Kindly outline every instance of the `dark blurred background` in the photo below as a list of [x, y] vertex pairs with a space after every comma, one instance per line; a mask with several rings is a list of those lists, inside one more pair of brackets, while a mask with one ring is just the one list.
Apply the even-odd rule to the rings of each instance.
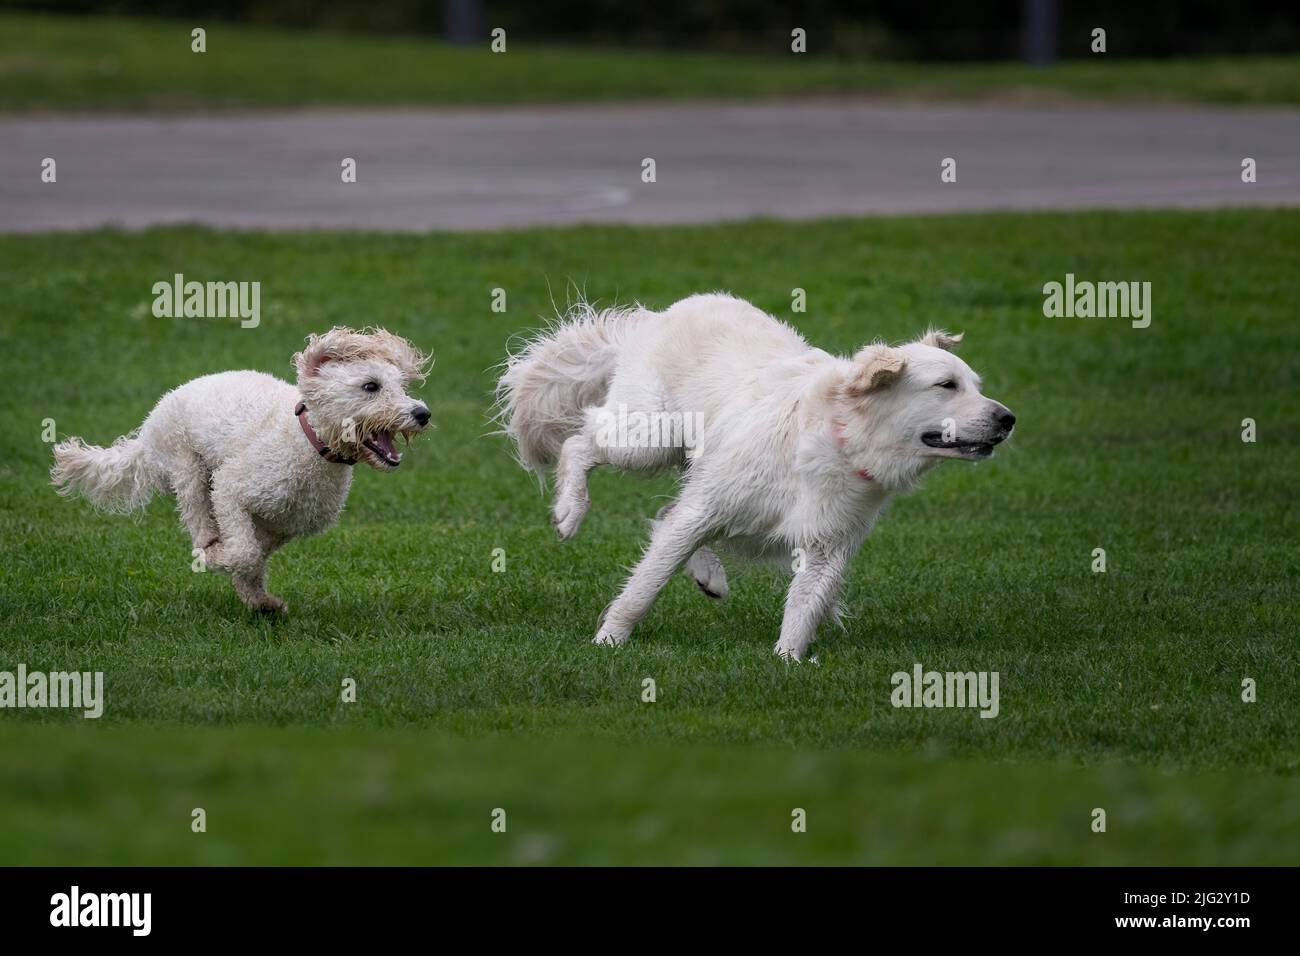
[[793, 26], [808, 30], [810, 53], [894, 59], [973, 60], [1024, 58], [1040, 62], [1088, 55], [1092, 28], [1105, 27], [1109, 55], [1150, 57], [1220, 53], [1276, 53], [1300, 51], [1300, 3], [1228, 2], [1221, 0], [1102, 0], [1088, 3], [1063, 0], [856, 0], [809, 0], [795, 4], [773, 0], [658, 0], [648, 4], [623, 0], [411, 0], [125, 0], [0, 0], [0, 8], [59, 13], [109, 14], [223, 20], [255, 24], [442, 36], [455, 42], [485, 42], [487, 31], [495, 27], [538, 41], [749, 52], [787, 50]]

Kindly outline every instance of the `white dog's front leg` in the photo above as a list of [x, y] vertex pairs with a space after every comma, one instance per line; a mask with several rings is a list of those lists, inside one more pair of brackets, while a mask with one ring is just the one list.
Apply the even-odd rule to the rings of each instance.
[[225, 571], [231, 574], [236, 593], [244, 604], [254, 610], [268, 612], [279, 612], [287, 609], [283, 601], [268, 594], [265, 589], [266, 560], [274, 545], [268, 535], [260, 534], [251, 515], [236, 496], [230, 492], [223, 482], [214, 486], [212, 501], [221, 539], [204, 551], [208, 565], [217, 570]]
[[808, 548], [806, 553], [803, 567], [795, 573], [788, 592], [780, 637], [774, 649], [778, 656], [799, 661], [803, 659], [808, 647], [815, 639], [818, 626], [838, 600], [850, 551], [843, 549], [828, 549]]
[[623, 643], [666, 583], [703, 541], [709, 530], [709, 519], [705, 511], [679, 502], [653, 525], [650, 543], [619, 595], [606, 610], [593, 643], [611, 645]]

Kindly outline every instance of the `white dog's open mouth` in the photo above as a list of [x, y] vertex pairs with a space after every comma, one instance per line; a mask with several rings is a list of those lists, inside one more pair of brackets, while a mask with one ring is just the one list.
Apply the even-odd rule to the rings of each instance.
[[960, 440], [944, 441], [940, 432], [927, 432], [920, 437], [924, 445], [937, 449], [951, 451], [963, 457], [984, 458], [991, 456], [997, 441], [964, 441]]
[[397, 468], [401, 464], [402, 455], [396, 450], [393, 432], [376, 432], [363, 439], [361, 443], [367, 462], [379, 470], [388, 470]]

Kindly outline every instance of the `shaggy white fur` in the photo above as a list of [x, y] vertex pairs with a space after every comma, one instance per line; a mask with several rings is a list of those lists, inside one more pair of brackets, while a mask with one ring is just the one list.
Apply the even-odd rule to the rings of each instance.
[[[982, 395], [980, 378], [951, 351], [962, 337], [935, 330], [903, 347], [869, 344], [849, 360], [811, 347], [794, 329], [741, 300], [721, 293], [689, 297], [658, 313], [638, 307], [598, 311], [583, 303], [508, 359], [497, 387], [499, 417], [524, 466], [541, 474], [555, 466], [553, 520], [562, 539], [575, 535], [589, 506], [586, 475], [599, 464], [642, 473], [678, 467], [682, 479], [678, 496], [653, 522], [650, 544], [622, 590], [602, 616], [595, 643], [622, 644], [674, 572], [683, 565], [707, 595], [727, 595], [725, 571], [708, 543], [721, 542], [748, 556], [779, 558], [794, 569], [776, 654], [801, 660], [827, 613], [838, 619], [838, 600], [846, 567], [892, 495], [912, 487], [926, 470], [943, 458], [985, 459], [1010, 433], [1016, 419], [1005, 406]], [[603, 423], [628, 413], [703, 417], [702, 441], [691, 448], [655, 441], [611, 441]]]
[[321, 532], [337, 522], [352, 481], [351, 461], [363, 460], [381, 472], [396, 469], [402, 460], [393, 442], [398, 433], [407, 438], [427, 427], [431, 415], [425, 405], [405, 393], [410, 380], [424, 380], [429, 360], [406, 340], [380, 329], [357, 332], [341, 327], [309, 337], [305, 349], [293, 357], [297, 386], [256, 371], [231, 371], [200, 377], [165, 394], [139, 428], [103, 449], [73, 437], [55, 445], [51, 480], [62, 495], [78, 492], [98, 507], [119, 513], [141, 508], [157, 490], [174, 493], [183, 524], [207, 566], [230, 573], [238, 596], [250, 608], [268, 613], [288, 610], [284, 602], [265, 590], [266, 565], [270, 554], [291, 539]]

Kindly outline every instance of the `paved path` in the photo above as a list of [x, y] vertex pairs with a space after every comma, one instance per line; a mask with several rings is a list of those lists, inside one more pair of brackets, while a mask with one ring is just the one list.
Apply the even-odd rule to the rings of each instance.
[[[762, 216], [805, 218], [832, 215], [1011, 209], [1300, 204], [1300, 110], [883, 104], [845, 101], [804, 103], [646, 105], [484, 110], [321, 111], [169, 117], [0, 118], [0, 232], [76, 229], [115, 224], [130, 228], [187, 221], [242, 228], [474, 229], [577, 222], [699, 222]], [[1248, 155], [1258, 161], [1258, 183], [1242, 185], [1239, 163]], [[57, 159], [57, 184], [41, 184], [38, 171], [43, 156]], [[938, 170], [944, 156], [957, 159], [957, 184], [941, 184]], [[358, 160], [358, 183], [340, 183], [342, 157]], [[641, 183], [641, 160], [649, 155], [657, 162], [657, 183]]]

